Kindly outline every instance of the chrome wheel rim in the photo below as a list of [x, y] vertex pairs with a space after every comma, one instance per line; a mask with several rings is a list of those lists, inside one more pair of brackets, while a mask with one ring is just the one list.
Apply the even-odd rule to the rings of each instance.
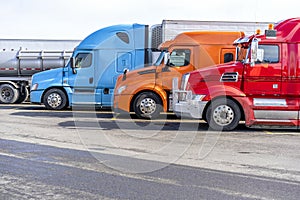
[[225, 126], [231, 124], [234, 119], [234, 112], [232, 108], [226, 105], [220, 105], [215, 108], [213, 112], [213, 118], [216, 124], [220, 125], [221, 126]]
[[55, 108], [61, 105], [62, 101], [62, 100], [61, 96], [57, 93], [52, 93], [48, 96], [47, 101], [48, 105], [52, 107], [53, 108]]
[[142, 100], [140, 104], [140, 111], [144, 114], [149, 116], [150, 115], [154, 113], [156, 109], [156, 102], [151, 98], [146, 98]]
[[10, 101], [13, 97], [12, 93], [13, 95], [13, 93], [12, 89], [8, 88], [4, 88], [2, 91], [1, 96], [5, 101]]

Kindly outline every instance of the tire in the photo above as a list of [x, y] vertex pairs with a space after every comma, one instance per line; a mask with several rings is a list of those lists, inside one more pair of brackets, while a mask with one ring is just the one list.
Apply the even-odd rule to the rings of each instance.
[[46, 108], [52, 110], [61, 110], [67, 107], [67, 99], [66, 95], [63, 91], [59, 89], [54, 88], [49, 90], [48, 90], [45, 94], [43, 98], [43, 102]]
[[14, 87], [13, 85], [9, 84], [4, 84], [0, 85], [0, 103], [8, 104], [12, 104], [16, 102], [18, 100], [19, 96], [19, 90]]
[[27, 99], [29, 95], [29, 91], [27, 87], [24, 87], [23, 92], [22, 94], [20, 91], [20, 96], [19, 97], [15, 103], [17, 104], [22, 103]]
[[156, 94], [149, 92], [143, 92], [136, 97], [133, 103], [133, 109], [138, 118], [147, 119], [154, 119], [158, 117], [162, 111], [162, 104], [161, 100]]
[[238, 125], [241, 118], [241, 112], [239, 106], [234, 101], [230, 99], [223, 98], [221, 99], [217, 99], [212, 101], [212, 102], [209, 106], [206, 113], [206, 118], [210, 128], [211, 128], [218, 131], [229, 131], [235, 129]]

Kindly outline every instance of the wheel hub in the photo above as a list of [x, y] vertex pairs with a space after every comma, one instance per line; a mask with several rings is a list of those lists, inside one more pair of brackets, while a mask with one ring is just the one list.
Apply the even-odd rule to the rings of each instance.
[[4, 96], [9, 97], [10, 96], [10, 92], [9, 91], [5, 91], [5, 92]]
[[60, 95], [56, 93], [53, 93], [49, 95], [47, 99], [48, 104], [53, 108], [55, 108], [59, 106], [60, 104], [61, 106], [62, 100], [62, 99]]
[[142, 113], [150, 115], [151, 114], [155, 112], [156, 108], [156, 103], [153, 99], [149, 98], [146, 98], [142, 100], [140, 104], [140, 109]]
[[2, 93], [2, 97], [7, 100], [9, 100], [12, 96], [12, 91], [8, 89], [4, 89]]
[[215, 122], [219, 125], [224, 126], [230, 124], [234, 119], [234, 112], [232, 108], [226, 105], [221, 105], [217, 107], [216, 107], [213, 113], [213, 118]]

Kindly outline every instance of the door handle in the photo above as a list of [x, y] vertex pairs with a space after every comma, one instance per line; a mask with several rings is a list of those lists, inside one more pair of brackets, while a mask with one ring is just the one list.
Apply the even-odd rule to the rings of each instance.
[[92, 84], [93, 82], [93, 77], [90, 77], [89, 80], [89, 84]]

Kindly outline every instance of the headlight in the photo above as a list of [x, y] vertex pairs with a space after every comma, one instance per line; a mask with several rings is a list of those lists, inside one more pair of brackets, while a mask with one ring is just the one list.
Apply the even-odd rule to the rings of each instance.
[[121, 94], [127, 87], [128, 86], [122, 86], [117, 89], [117, 94]]
[[37, 90], [38, 88], [38, 83], [34, 83], [36, 84], [33, 84], [30, 90]]

